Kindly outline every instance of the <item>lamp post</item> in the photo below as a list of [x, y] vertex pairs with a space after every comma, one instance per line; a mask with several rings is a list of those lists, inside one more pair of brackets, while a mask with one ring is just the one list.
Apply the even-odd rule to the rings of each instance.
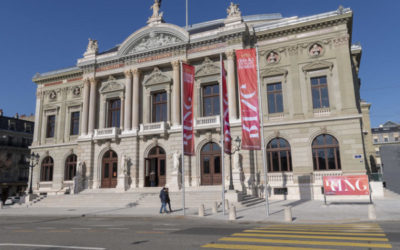
[[30, 174], [30, 185], [28, 194], [32, 194], [33, 193], [32, 186], [33, 168], [37, 165], [39, 161], [39, 157], [40, 157], [38, 153], [35, 155], [32, 151], [31, 155], [28, 155], [27, 158], [29, 162]]
[[233, 152], [232, 150], [230, 155], [229, 153], [230, 161], [230, 179], [229, 190], [234, 190], [233, 180], [232, 171], [232, 154], [233, 154], [240, 150], [241, 139], [240, 139], [238, 135], [234, 141], [235, 142], [235, 146], [233, 150]]

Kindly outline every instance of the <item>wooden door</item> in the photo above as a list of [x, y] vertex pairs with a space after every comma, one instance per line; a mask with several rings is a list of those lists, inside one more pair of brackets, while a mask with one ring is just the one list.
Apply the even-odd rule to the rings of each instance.
[[166, 182], [166, 162], [165, 151], [160, 147], [154, 147], [150, 152], [148, 156], [149, 157], [145, 159], [145, 186], [148, 187], [160, 187], [165, 186]]
[[114, 151], [110, 150], [104, 155], [102, 162], [102, 171], [101, 188], [114, 188], [117, 186], [118, 168], [118, 160], [117, 155]]
[[204, 146], [201, 153], [201, 185], [220, 185], [222, 182], [221, 155], [220, 148], [217, 144], [213, 143], [209, 143]]

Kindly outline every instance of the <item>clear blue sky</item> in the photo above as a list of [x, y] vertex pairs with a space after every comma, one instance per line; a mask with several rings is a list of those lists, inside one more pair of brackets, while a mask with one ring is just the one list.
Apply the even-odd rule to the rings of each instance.
[[[120, 43], [134, 31], [146, 25], [147, 18], [151, 15], [150, 7], [154, 0], [12, 0], [2, 0], [0, 4], [0, 86], [0, 108], [4, 110], [5, 115], [12, 116], [17, 112], [21, 114], [29, 114], [35, 111], [35, 85], [31, 79], [36, 72], [45, 72], [75, 65], [77, 59], [82, 57], [90, 37], [98, 40], [101, 52]], [[234, 0], [239, 4], [243, 15], [270, 13], [281, 13], [284, 17], [297, 16], [301, 17], [334, 10], [340, 5], [351, 8], [354, 13], [352, 42], [360, 41], [363, 48], [363, 52], [360, 73], [362, 84], [361, 97], [372, 104], [371, 115], [372, 127], [390, 120], [400, 123], [400, 80], [395, 77], [400, 70], [399, 59], [400, 28], [396, 27], [400, 24], [400, 0], [371, 1], [361, 0]], [[189, 0], [189, 24], [227, 17], [226, 10], [231, 0]], [[166, 22], [185, 26], [185, 0], [162, 0], [162, 9]]]

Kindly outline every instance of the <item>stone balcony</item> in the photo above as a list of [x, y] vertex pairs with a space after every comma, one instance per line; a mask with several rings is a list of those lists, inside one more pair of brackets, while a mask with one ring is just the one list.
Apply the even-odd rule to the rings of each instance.
[[117, 139], [121, 132], [119, 128], [113, 127], [111, 128], [95, 129], [93, 138], [94, 140], [111, 139]]
[[196, 130], [205, 129], [216, 128], [220, 127], [220, 116], [208, 116], [206, 117], [198, 117], [194, 119], [194, 126]]
[[167, 122], [158, 122], [156, 123], [140, 124], [140, 129], [139, 134], [142, 135], [146, 135], [161, 134], [165, 134], [167, 131], [168, 126]]
[[314, 109], [313, 111], [314, 117], [322, 117], [329, 116], [331, 113], [330, 108], [322, 108], [318, 109]]

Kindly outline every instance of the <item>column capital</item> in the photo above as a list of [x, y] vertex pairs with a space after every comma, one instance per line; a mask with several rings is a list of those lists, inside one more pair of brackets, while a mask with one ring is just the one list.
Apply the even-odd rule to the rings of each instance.
[[228, 59], [232, 60], [232, 58], [233, 60], [235, 56], [235, 52], [232, 48], [231, 50], [227, 50], [225, 53]]
[[137, 78], [140, 74], [140, 70], [137, 68], [132, 68], [131, 71], [133, 75], [133, 76], [137, 76]]
[[125, 78], [132, 78], [132, 70], [130, 69], [128, 69], [124, 71]]
[[97, 83], [97, 81], [95, 77], [90, 77], [89, 80], [91, 84], [92, 85], [96, 85]]
[[176, 61], [172, 61], [171, 64], [174, 70], [178, 69], [180, 64], [180, 61], [178, 60], [174, 60]]

